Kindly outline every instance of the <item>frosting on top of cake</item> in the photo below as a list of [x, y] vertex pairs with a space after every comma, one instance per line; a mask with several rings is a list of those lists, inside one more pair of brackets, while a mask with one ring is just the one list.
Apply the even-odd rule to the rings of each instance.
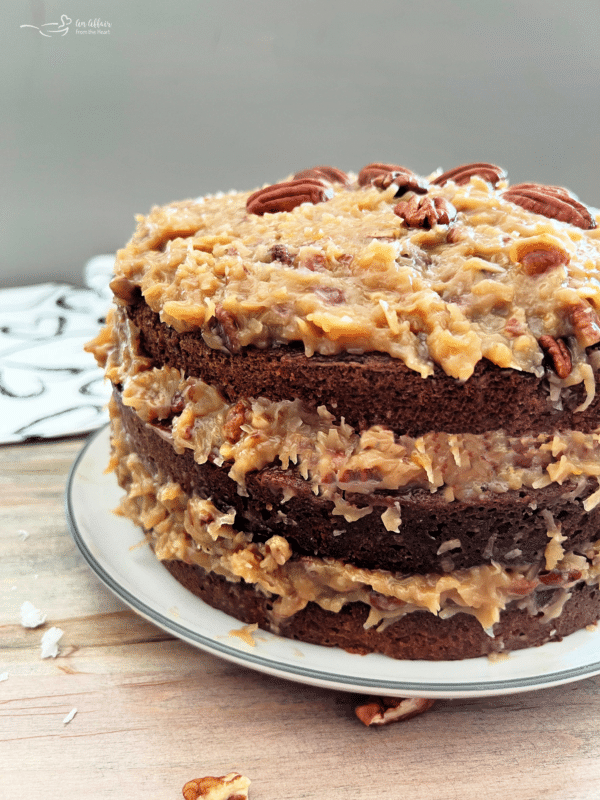
[[119, 303], [133, 302], [138, 286], [147, 304], [177, 331], [199, 330], [208, 346], [235, 352], [248, 345], [264, 348], [292, 342], [302, 343], [306, 354], [385, 352], [427, 378], [437, 363], [450, 376], [466, 381], [482, 357], [499, 366], [543, 375], [545, 362], [571, 384], [590, 379], [586, 348], [600, 341], [600, 228], [595, 227], [600, 218], [563, 189], [526, 183], [510, 187], [502, 171], [492, 165], [467, 165], [447, 173], [420, 178], [404, 168], [376, 164], [362, 170], [358, 176], [323, 167], [298, 174], [281, 183], [252, 192], [233, 192], [154, 207], [146, 217], [140, 216], [134, 237], [117, 255], [113, 290]]

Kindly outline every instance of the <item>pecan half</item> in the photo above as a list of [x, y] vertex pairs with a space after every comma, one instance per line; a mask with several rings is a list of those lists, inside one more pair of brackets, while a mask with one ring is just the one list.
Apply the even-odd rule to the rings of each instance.
[[570, 318], [576, 338], [581, 346], [588, 347], [600, 341], [600, 321], [595, 311], [589, 303], [582, 303], [571, 310]]
[[186, 800], [248, 800], [249, 778], [233, 772], [224, 776], [218, 777], [207, 776], [199, 779], [190, 780], [183, 786], [182, 793]]
[[596, 227], [596, 222], [588, 208], [572, 196], [567, 190], [560, 187], [528, 183], [523, 183], [511, 187], [501, 194], [504, 199], [520, 206], [524, 209], [548, 218], [572, 224], [580, 228], [588, 230]]
[[320, 180], [310, 179], [298, 179], [271, 185], [252, 193], [247, 200], [246, 207], [249, 213], [260, 215], [267, 213], [289, 212], [301, 204], [308, 202], [314, 204], [326, 201], [332, 197], [332, 191], [327, 189]]
[[431, 182], [435, 185], [442, 186], [451, 180], [458, 185], [463, 185], [469, 182], [472, 176], [477, 176], [490, 183], [495, 187], [500, 180], [506, 178], [506, 172], [501, 167], [491, 164], [483, 162], [472, 163], [461, 165], [445, 172], [440, 175]]
[[434, 705], [435, 700], [426, 698], [374, 698], [370, 703], [356, 707], [355, 713], [359, 720], [367, 726], [380, 726], [407, 720], [428, 710]]
[[441, 197], [420, 197], [414, 196], [409, 200], [398, 203], [393, 210], [396, 215], [403, 219], [408, 227], [429, 229], [438, 224], [448, 224], [456, 218], [457, 212], [453, 205]]
[[323, 165], [315, 166], [315, 167], [298, 172], [292, 177], [295, 179], [310, 179], [325, 180], [331, 183], [340, 183], [345, 185], [349, 183], [348, 175], [344, 172], [334, 167]]
[[358, 179], [358, 184], [361, 186], [373, 185], [381, 189], [386, 189], [393, 184], [397, 186], [396, 196], [400, 196], [407, 191], [412, 191], [418, 194], [425, 194], [427, 191], [427, 183], [410, 170], [404, 167], [397, 165], [374, 162], [366, 166], [359, 172]]
[[547, 335], [542, 335], [538, 340], [540, 345], [550, 358], [552, 360], [555, 371], [559, 378], [566, 378], [572, 372], [572, 362], [570, 353], [564, 341]]
[[224, 346], [232, 353], [238, 353], [241, 348], [238, 335], [238, 326], [235, 318], [232, 313], [226, 310], [219, 303], [215, 309], [215, 316], [209, 324], [212, 330], [219, 336], [222, 341]]

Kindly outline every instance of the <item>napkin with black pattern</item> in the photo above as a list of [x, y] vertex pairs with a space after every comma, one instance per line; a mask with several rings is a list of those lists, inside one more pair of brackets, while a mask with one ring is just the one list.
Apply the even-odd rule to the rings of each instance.
[[86, 264], [84, 275], [86, 288], [56, 283], [48, 283], [25, 287], [0, 289], [0, 444], [79, 435], [89, 432], [105, 424], [108, 419], [106, 408], [110, 390], [92, 356], [83, 350], [84, 344], [94, 337], [101, 328], [112, 297], [108, 287], [115, 256], [98, 256]]

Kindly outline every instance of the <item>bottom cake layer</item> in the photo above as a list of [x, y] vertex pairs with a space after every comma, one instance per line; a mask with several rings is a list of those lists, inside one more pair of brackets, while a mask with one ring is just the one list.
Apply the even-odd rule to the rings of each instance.
[[289, 618], [274, 624], [271, 617], [273, 601], [244, 582], [232, 582], [197, 565], [172, 560], [162, 562], [170, 573], [187, 589], [210, 605], [245, 623], [253, 624], [292, 639], [325, 646], [337, 646], [347, 651], [362, 654], [375, 652], [397, 659], [458, 660], [538, 646], [553, 641], [560, 641], [566, 636], [595, 622], [600, 617], [600, 591], [597, 586], [581, 584], [574, 588], [559, 617], [546, 622], [541, 612], [536, 616], [516, 607], [516, 603], [509, 604], [494, 627], [494, 637], [489, 636], [473, 616], [461, 612], [448, 619], [443, 619], [425, 611], [408, 614], [381, 631], [364, 627], [370, 609], [363, 603], [346, 604], [339, 612], [326, 611], [313, 602]]

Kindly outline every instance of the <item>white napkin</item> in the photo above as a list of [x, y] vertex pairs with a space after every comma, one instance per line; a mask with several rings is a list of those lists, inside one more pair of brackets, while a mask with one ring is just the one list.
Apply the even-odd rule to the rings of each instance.
[[109, 386], [104, 384], [103, 375], [91, 355], [83, 351], [83, 346], [99, 332], [111, 301], [111, 293], [108, 286], [114, 263], [114, 255], [102, 255], [89, 260], [84, 269], [86, 288], [54, 283], [0, 290], [0, 444], [76, 435], [91, 431], [105, 424], [108, 418], [105, 407], [110, 393]]

